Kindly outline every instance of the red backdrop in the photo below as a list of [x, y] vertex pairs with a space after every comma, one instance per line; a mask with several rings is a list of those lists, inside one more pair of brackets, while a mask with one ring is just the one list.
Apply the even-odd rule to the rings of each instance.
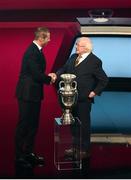
[[[73, 39], [75, 35], [79, 32], [78, 25], [75, 23], [43, 23], [39, 22], [35, 23], [26, 23], [0, 23], [0, 41], [1, 39], [0, 47], [1, 51], [0, 66], [0, 148], [0, 176], [14, 176], [14, 142], [15, 128], [18, 118], [18, 111], [17, 102], [15, 96], [15, 89], [18, 78], [19, 73], [21, 64], [21, 60], [24, 52], [27, 47], [32, 41], [34, 36], [33, 33], [36, 27], [41, 26], [46, 26], [50, 29], [51, 33], [51, 40], [44, 50], [45, 55], [47, 60], [47, 73], [51, 72], [58, 68], [58, 66], [62, 65], [66, 59]], [[59, 105], [57, 97], [56, 90], [54, 86], [45, 86], [45, 100], [42, 105], [41, 114], [41, 118], [39, 130], [36, 140], [36, 151], [45, 156], [46, 160], [46, 167], [41, 169], [40, 171], [45, 171], [48, 175], [53, 167], [53, 148], [54, 140], [53, 142], [54, 135], [53, 137], [54, 118], [61, 116], [61, 109]], [[37, 171], [39, 172], [39, 168]]]

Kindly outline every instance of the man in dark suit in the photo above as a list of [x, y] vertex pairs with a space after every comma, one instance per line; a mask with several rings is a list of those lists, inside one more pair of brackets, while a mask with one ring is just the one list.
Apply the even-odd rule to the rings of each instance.
[[40, 109], [41, 105], [41, 100], [44, 98], [43, 89], [44, 84], [50, 84], [54, 83], [55, 79], [55, 74], [50, 72], [47, 76], [45, 73], [46, 67], [46, 62], [42, 49], [50, 40], [50, 33], [48, 29], [44, 27], [39, 27], [36, 31], [34, 40], [28, 48], [24, 54], [20, 73], [19, 78], [16, 89], [16, 96], [18, 100], [19, 112], [19, 121], [16, 128], [15, 144], [16, 158], [16, 162], [24, 166], [30, 167], [36, 165], [45, 163], [44, 162], [43, 157], [40, 157], [33, 152], [35, 139], [38, 128], [39, 122]]
[[[63, 67], [57, 71], [57, 75], [59, 80], [59, 76], [64, 73], [69, 73], [77, 75], [75, 80], [76, 80], [78, 87], [78, 100], [76, 105], [73, 110], [73, 113], [74, 117], [78, 117], [80, 119], [81, 123], [81, 139], [82, 143], [80, 155], [82, 159], [90, 156], [90, 123], [91, 125], [90, 119], [90, 115], [92, 103], [94, 102], [94, 98], [96, 95], [100, 95], [103, 90], [106, 86], [108, 82], [108, 78], [104, 71], [102, 67], [102, 62], [97, 56], [92, 53], [92, 44], [91, 40], [87, 37], [81, 37], [77, 40], [76, 45], [76, 53], [72, 55]], [[66, 154], [72, 154], [73, 150], [69, 149], [70, 150], [66, 150]]]

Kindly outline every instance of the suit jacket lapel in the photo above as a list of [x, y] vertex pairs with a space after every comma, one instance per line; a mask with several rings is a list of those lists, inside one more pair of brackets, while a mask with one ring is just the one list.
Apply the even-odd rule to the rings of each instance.
[[86, 58], [75, 67], [75, 60], [77, 59], [74, 59], [74, 63], [73, 63], [75, 68], [76, 68], [80, 66], [88, 61], [89, 61], [91, 53], [86, 57]]
[[37, 46], [33, 43], [32, 43], [34, 48], [36, 49], [36, 53], [40, 54], [39, 55], [39, 60], [43, 69], [45, 70], [46, 68], [46, 62], [45, 57], [42, 51], [39, 50]]

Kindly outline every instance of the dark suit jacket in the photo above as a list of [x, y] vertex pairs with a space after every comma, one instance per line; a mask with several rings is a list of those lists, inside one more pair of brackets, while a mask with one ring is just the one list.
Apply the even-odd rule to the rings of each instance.
[[76, 67], [74, 66], [76, 58], [77, 58], [77, 54], [73, 54], [64, 66], [59, 70], [58, 70], [56, 74], [59, 76], [64, 73], [72, 73], [76, 75], [76, 79], [78, 87], [78, 101], [84, 101], [88, 99], [89, 101], [93, 101], [93, 99], [88, 98], [89, 93], [92, 91], [93, 91], [98, 95], [100, 95], [103, 90], [106, 86], [108, 82], [108, 78], [104, 71], [102, 67], [102, 61], [96, 56], [92, 53], [90, 53], [84, 61], [83, 61]]
[[23, 57], [21, 69], [19, 78], [16, 89], [16, 97], [19, 99], [27, 101], [40, 101], [42, 98], [43, 100], [43, 85], [45, 84], [49, 84], [51, 80], [51, 78], [45, 74], [46, 66], [46, 62], [43, 54], [33, 42], [28, 48], [25, 53]]

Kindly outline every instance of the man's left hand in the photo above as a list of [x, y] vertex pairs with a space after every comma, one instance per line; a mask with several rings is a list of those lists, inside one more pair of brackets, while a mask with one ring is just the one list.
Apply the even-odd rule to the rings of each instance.
[[94, 91], [91, 91], [88, 97], [91, 98], [95, 97], [96, 95]]

